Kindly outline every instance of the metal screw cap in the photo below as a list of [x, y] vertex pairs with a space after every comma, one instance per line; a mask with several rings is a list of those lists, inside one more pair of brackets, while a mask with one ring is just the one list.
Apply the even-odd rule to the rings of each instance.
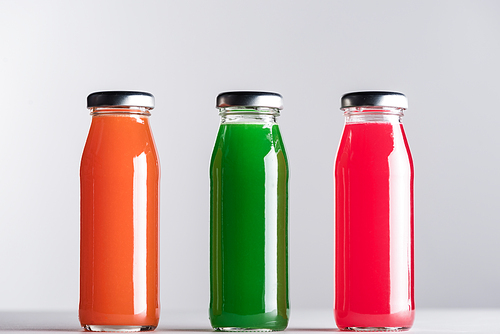
[[151, 93], [135, 91], [103, 91], [101, 92], [95, 92], [91, 94], [87, 98], [87, 108], [97, 107], [120, 106], [124, 106], [143, 107], [153, 109], [155, 104], [155, 100], [153, 95]]
[[224, 92], [218, 95], [216, 100], [216, 104], [217, 108], [236, 107], [266, 107], [270, 108], [283, 109], [283, 99], [281, 95], [277, 93], [270, 92], [248, 91], [234, 91], [232, 92]]
[[371, 106], [392, 107], [406, 109], [408, 108], [408, 102], [406, 96], [403, 94], [398, 92], [382, 91], [362, 91], [360, 92], [354, 92], [348, 93], [343, 95], [341, 99], [341, 109], [345, 108], [356, 107]]

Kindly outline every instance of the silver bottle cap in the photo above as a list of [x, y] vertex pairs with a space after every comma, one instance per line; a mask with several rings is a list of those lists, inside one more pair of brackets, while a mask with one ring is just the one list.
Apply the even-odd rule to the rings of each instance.
[[341, 109], [345, 108], [356, 107], [378, 106], [385, 107], [392, 107], [406, 109], [408, 108], [408, 102], [406, 96], [403, 94], [398, 92], [382, 91], [362, 91], [360, 92], [355, 92], [344, 94], [341, 99]]
[[265, 107], [270, 108], [283, 109], [283, 99], [281, 95], [277, 93], [269, 92], [247, 91], [234, 91], [232, 92], [224, 92], [218, 95], [216, 100], [216, 104], [217, 108], [236, 107]]
[[142, 107], [153, 109], [155, 105], [155, 101], [154, 97], [151, 93], [135, 91], [104, 91], [100, 92], [95, 92], [91, 94], [87, 97], [87, 108], [98, 107], [123, 106]]

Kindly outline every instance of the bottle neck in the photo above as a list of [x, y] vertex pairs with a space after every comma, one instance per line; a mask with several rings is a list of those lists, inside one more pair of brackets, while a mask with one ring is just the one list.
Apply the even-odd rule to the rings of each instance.
[[344, 115], [346, 119], [346, 123], [402, 123], [402, 118], [404, 115], [404, 109], [400, 108], [388, 107], [351, 107], [342, 109], [344, 111]]
[[221, 118], [221, 124], [277, 124], [277, 118], [279, 115], [279, 110], [275, 108], [269, 108], [237, 107], [231, 107], [229, 108], [219, 108], [219, 114]]
[[144, 116], [149, 117], [151, 108], [141, 107], [119, 106], [111, 106], [107, 107], [95, 107], [89, 108], [91, 116]]

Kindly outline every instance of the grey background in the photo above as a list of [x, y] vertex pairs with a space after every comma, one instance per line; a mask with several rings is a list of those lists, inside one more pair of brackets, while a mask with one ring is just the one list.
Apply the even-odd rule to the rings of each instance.
[[207, 309], [208, 303], [209, 159], [220, 119], [214, 106], [217, 93], [229, 90], [267, 90], [280, 92], [285, 97], [285, 108], [279, 120], [291, 166], [290, 240], [291, 308], [332, 307], [333, 295], [333, 162], [344, 122], [338, 103], [342, 93], [358, 90], [398, 90], [408, 95], [410, 106], [404, 121], [416, 165], [416, 307], [500, 307], [499, 224], [498, 210], [499, 168], [498, 104], [500, 92], [500, 1], [207, 1], [203, 0], [155, 1], [4, 1], [0, 2], [0, 89], [1, 103], [0, 136], [0, 310], [75, 310], [78, 306], [79, 252], [79, 161], [91, 119], [85, 107], [87, 94], [101, 90], [143, 90], [152, 92], [158, 100], [151, 121], [162, 164], [161, 199], [161, 300], [163, 309]]

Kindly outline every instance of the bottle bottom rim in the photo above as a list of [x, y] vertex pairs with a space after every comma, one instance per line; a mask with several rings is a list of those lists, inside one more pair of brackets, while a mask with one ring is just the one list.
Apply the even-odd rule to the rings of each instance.
[[407, 331], [411, 328], [409, 327], [347, 327], [343, 328], [340, 328], [341, 331], [346, 331], [365, 332], [396, 332]]
[[272, 332], [277, 330], [275, 330], [264, 328], [250, 328], [232, 327], [217, 327], [213, 328], [217, 331], [226, 332]]
[[81, 327], [83, 327], [85, 331], [98, 332], [133, 332], [148, 331], [152, 331], [157, 328], [155, 327], [157, 326], [122, 326], [100, 325], [84, 325]]

